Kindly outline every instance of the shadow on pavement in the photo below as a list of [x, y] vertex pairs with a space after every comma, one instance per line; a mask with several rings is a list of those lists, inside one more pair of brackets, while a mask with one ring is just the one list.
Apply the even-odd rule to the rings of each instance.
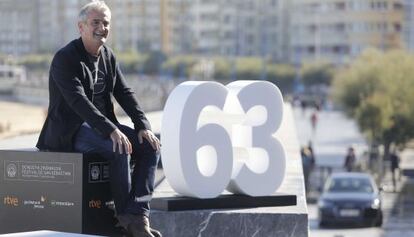
[[403, 179], [400, 189], [400, 192], [394, 193], [396, 196], [391, 207], [384, 220], [383, 227], [385, 231], [385, 236], [395, 236], [396, 231], [402, 237], [404, 233], [411, 234], [410, 237], [414, 232], [414, 226], [413, 222], [414, 218], [414, 179]]

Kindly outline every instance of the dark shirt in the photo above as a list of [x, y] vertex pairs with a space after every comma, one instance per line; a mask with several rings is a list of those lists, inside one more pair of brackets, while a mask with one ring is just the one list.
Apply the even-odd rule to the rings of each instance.
[[109, 97], [108, 91], [106, 86], [108, 79], [109, 74], [107, 70], [104, 66], [104, 64], [101, 56], [96, 57], [91, 55], [87, 55], [90, 61], [94, 68], [90, 68], [90, 69], [92, 73], [94, 86], [93, 87], [94, 89], [93, 94], [92, 101], [95, 106], [104, 116], [108, 117], [109, 111], [108, 113], [107, 106], [107, 101]]

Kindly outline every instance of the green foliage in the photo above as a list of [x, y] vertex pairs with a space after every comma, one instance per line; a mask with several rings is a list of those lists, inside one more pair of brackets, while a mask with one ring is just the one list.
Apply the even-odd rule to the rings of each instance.
[[136, 51], [131, 51], [120, 53], [116, 53], [117, 61], [119, 62], [123, 72], [126, 73], [132, 73], [143, 72], [144, 68], [144, 64], [148, 57], [137, 53]]
[[260, 79], [260, 76], [262, 72], [264, 66], [263, 65], [263, 61], [259, 58], [250, 57], [246, 57], [244, 58], [238, 58], [236, 61], [236, 66], [237, 72], [236, 70], [237, 76], [237, 80], [256, 80]]
[[330, 85], [334, 75], [334, 68], [330, 64], [321, 62], [317, 62], [319, 63], [305, 64], [301, 69], [301, 75], [302, 81], [305, 86], [322, 85]]
[[283, 92], [288, 93], [293, 91], [294, 82], [295, 78], [295, 69], [293, 66], [284, 64], [269, 64], [267, 67], [268, 72], [267, 73], [267, 80], [268, 80], [278, 86], [282, 91]]
[[414, 56], [400, 51], [392, 51], [385, 54], [375, 50], [367, 50], [354, 62], [347, 68], [337, 74], [333, 83], [334, 93], [334, 97], [344, 108], [348, 114], [356, 119], [361, 130], [365, 132], [370, 140], [381, 143], [401, 145], [414, 137]]
[[162, 66], [162, 70], [175, 77], [189, 77], [191, 73], [192, 67], [196, 64], [197, 60], [194, 56], [188, 55], [179, 55], [181, 56], [176, 56], [168, 58], [163, 64]]
[[160, 72], [162, 63], [167, 59], [166, 55], [160, 51], [152, 51], [146, 59], [143, 66], [143, 71], [145, 74], [149, 74], [151, 75], [156, 74]]
[[212, 59], [214, 63], [214, 75], [213, 77], [217, 80], [227, 80], [231, 79], [231, 75], [233, 68], [233, 63], [229, 60], [221, 57], [217, 57]]

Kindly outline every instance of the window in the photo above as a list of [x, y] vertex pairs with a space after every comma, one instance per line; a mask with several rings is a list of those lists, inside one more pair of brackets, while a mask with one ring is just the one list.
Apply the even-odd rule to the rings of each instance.
[[346, 53], [350, 50], [349, 49], [347, 50], [346, 46], [340, 45], [336, 45], [335, 47], [334, 45], [332, 51], [337, 54], [340, 53]]
[[312, 54], [315, 53], [315, 46], [308, 46], [307, 49], [308, 53]]
[[337, 23], [335, 26], [336, 31], [340, 32], [344, 32], [345, 30], [345, 24], [343, 23]]
[[311, 24], [309, 27], [309, 31], [312, 33], [315, 33], [317, 30], [317, 26], [315, 24]]
[[346, 5], [345, 2], [337, 2], [339, 3], [335, 3], [335, 9], [340, 11], [344, 11], [346, 9]]
[[254, 36], [252, 35], [247, 35], [246, 38], [246, 42], [249, 44], [253, 44], [254, 40]]
[[396, 32], [401, 32], [401, 24], [399, 23], [394, 23], [394, 28]]
[[229, 15], [225, 15], [224, 18], [224, 23], [230, 23], [231, 21], [231, 16]]
[[397, 10], [399, 10], [403, 9], [403, 7], [402, 3], [396, 3], [398, 2], [394, 3], [393, 8]]

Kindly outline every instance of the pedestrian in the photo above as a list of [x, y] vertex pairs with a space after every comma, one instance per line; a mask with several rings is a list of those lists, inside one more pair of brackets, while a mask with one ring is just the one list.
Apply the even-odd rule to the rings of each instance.
[[313, 112], [310, 118], [311, 121], [312, 131], [315, 132], [318, 120], [317, 111], [313, 111]]
[[390, 166], [392, 174], [392, 178], [393, 188], [394, 192], [396, 192], [397, 186], [396, 170], [398, 169], [398, 174], [400, 174], [399, 169], [400, 158], [399, 157], [396, 153], [395, 151], [390, 154], [390, 158], [391, 166]]
[[[151, 126], [139, 105], [132, 90], [128, 87], [112, 50], [105, 44], [110, 30], [111, 12], [108, 6], [102, 1], [93, 1], [83, 6], [78, 15], [78, 27], [80, 34], [80, 38], [74, 40], [65, 46], [56, 53], [52, 61], [49, 74], [49, 104], [47, 117], [42, 129], [37, 146], [41, 150], [68, 152], [97, 153], [109, 161], [110, 165], [110, 179], [111, 193], [114, 199], [116, 215], [120, 224], [132, 237], [143, 236], [148, 237], [161, 236], [160, 232], [150, 228], [149, 220], [150, 208], [149, 203], [151, 199], [154, 187], [155, 170], [159, 159], [160, 142], [151, 130]], [[134, 129], [120, 124], [116, 119], [112, 98], [115, 98], [131, 119], [134, 125]], [[129, 157], [135, 165], [131, 176]]]
[[355, 162], [356, 161], [355, 152], [353, 147], [349, 147], [348, 150], [347, 155], [345, 157], [344, 167], [347, 172], [352, 172], [354, 168]]
[[302, 98], [300, 103], [301, 105], [302, 115], [304, 115], [307, 107], [307, 103], [306, 103], [305, 99]]
[[312, 142], [310, 139], [308, 143], [308, 148], [310, 156], [311, 168], [311, 172], [315, 166], [316, 160], [315, 154], [313, 148]]
[[301, 150], [301, 154], [303, 173], [304, 177], [305, 191], [307, 194], [309, 191], [309, 180], [311, 169], [311, 154], [308, 148], [306, 147], [302, 147]]

